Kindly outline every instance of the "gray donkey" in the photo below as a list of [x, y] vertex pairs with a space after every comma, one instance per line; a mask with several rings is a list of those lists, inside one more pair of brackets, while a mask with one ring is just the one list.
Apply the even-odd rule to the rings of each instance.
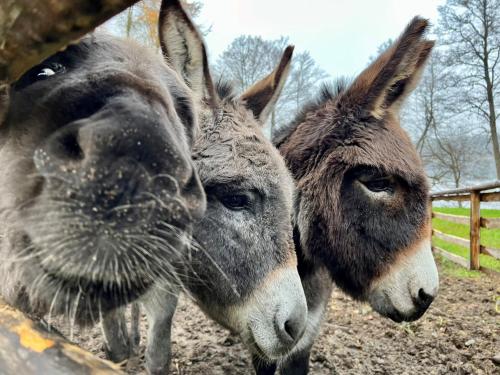
[[156, 281], [178, 284], [176, 269], [185, 261], [193, 222], [204, 215], [206, 200], [202, 186], [192, 163], [191, 148], [197, 121], [190, 90], [172, 69], [155, 53], [133, 43], [104, 35], [89, 35], [34, 67], [0, 95], [0, 292], [8, 302], [40, 316], [47, 313], [67, 315], [72, 323], [91, 323], [110, 310], [126, 304], [147, 292]]
[[[222, 84], [215, 88], [210, 75], [203, 40], [178, 0], [163, 1], [160, 12], [160, 39], [163, 53], [174, 69], [180, 73], [199, 99], [196, 104], [200, 122], [200, 133], [193, 146], [193, 159], [207, 196], [207, 211], [202, 220], [196, 223], [193, 233], [194, 244], [205, 251], [192, 251], [192, 263], [185, 270], [184, 287], [209, 316], [224, 326], [239, 334], [254, 355], [265, 360], [276, 360], [291, 350], [304, 331], [307, 314], [306, 302], [298, 274], [292, 235], [291, 217], [294, 185], [282, 158], [272, 144], [263, 135], [261, 129], [276, 102], [284, 84], [289, 68], [293, 47], [287, 48], [277, 68], [268, 76], [250, 88], [239, 97], [232, 96], [229, 86]], [[160, 286], [143, 301], [149, 322], [146, 352], [146, 368], [152, 374], [167, 373], [170, 361], [170, 328], [177, 301], [177, 291], [164, 289]], [[116, 312], [104, 321], [109, 352], [115, 360], [123, 359], [128, 353], [125, 326], [122, 312]]]

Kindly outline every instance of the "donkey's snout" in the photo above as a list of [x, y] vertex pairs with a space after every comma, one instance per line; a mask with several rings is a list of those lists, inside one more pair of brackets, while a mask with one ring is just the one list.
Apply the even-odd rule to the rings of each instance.
[[307, 312], [302, 303], [296, 303], [291, 308], [287, 306], [280, 308], [275, 316], [275, 329], [278, 337], [284, 346], [293, 346], [302, 335], [305, 329]]
[[437, 294], [439, 285], [439, 279], [437, 269], [433, 257], [429, 240], [425, 239], [418, 245], [417, 249], [400, 261], [397, 266], [392, 269], [392, 271], [380, 279], [369, 294], [368, 299], [373, 308], [381, 314], [390, 318], [397, 322], [403, 321], [411, 321], [419, 319], [429, 307]]
[[256, 292], [250, 304], [249, 325], [252, 344], [256, 346], [261, 354], [271, 359], [276, 359], [290, 352], [302, 336], [306, 328], [308, 311], [305, 297], [300, 278], [295, 267], [276, 270], [270, 277], [270, 280], [263, 283]]
[[150, 220], [153, 206], [165, 212], [165, 219], [178, 226], [183, 226], [194, 218], [201, 217], [205, 209], [205, 201], [202, 186], [191, 162], [189, 150], [177, 142], [176, 134], [167, 128], [158, 113], [147, 113], [139, 106], [137, 111], [131, 111], [121, 105], [111, 105], [88, 118], [79, 120], [62, 126], [43, 142], [34, 154], [34, 163], [39, 173], [47, 183], [44, 189], [50, 194], [59, 194], [63, 191], [69, 201], [74, 202], [78, 200], [84, 202], [84, 211], [90, 216], [119, 224], [131, 225], [139, 220]]

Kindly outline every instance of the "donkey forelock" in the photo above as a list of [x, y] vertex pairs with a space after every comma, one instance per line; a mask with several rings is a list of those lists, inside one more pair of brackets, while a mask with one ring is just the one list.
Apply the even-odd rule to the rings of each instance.
[[225, 82], [217, 85], [220, 98], [217, 108], [206, 107], [202, 110], [200, 116], [200, 135], [196, 141], [193, 150], [193, 159], [200, 165], [199, 170], [205, 184], [209, 185], [214, 182], [238, 183], [242, 187], [255, 188], [267, 194], [271, 194], [270, 187], [282, 190], [285, 206], [290, 207], [293, 194], [293, 185], [283, 177], [288, 174], [282, 158], [277, 151], [266, 138], [261, 130], [262, 126], [254, 117], [252, 112], [245, 106], [243, 101], [234, 95], [231, 86]]

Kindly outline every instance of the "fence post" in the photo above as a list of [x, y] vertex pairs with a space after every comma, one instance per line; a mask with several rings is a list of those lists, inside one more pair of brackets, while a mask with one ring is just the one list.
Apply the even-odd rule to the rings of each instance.
[[470, 197], [470, 244], [469, 265], [469, 269], [474, 270], [479, 270], [480, 268], [479, 258], [480, 250], [480, 191], [476, 190], [472, 190]]

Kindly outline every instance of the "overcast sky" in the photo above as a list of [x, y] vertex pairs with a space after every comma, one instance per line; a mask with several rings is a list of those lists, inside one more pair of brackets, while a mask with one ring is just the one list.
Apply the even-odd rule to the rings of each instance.
[[361, 71], [366, 65], [370, 56], [375, 54], [378, 46], [388, 39], [397, 37], [413, 16], [420, 15], [430, 19], [433, 24], [437, 22], [437, 6], [443, 4], [444, 0], [313, 0], [302, 1], [281, 0], [205, 0], [201, 16], [197, 21], [206, 26], [211, 25], [212, 29], [206, 38], [207, 45], [212, 61], [230, 44], [233, 39], [242, 34], [259, 35], [266, 39], [272, 39], [287, 35], [299, 51], [308, 50], [321, 67], [333, 78], [340, 75], [351, 76]]

